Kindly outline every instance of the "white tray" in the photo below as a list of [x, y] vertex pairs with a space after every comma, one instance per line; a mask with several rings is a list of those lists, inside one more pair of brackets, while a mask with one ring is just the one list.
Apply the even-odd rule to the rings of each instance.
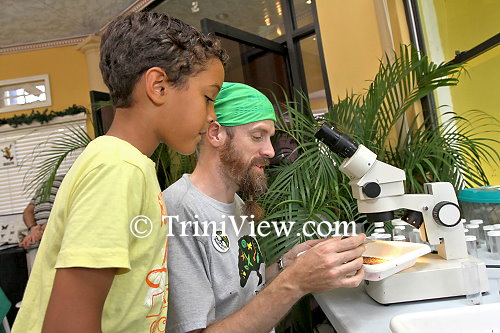
[[497, 317], [500, 312], [500, 303], [487, 304], [474, 306], [462, 306], [462, 307], [419, 312], [403, 314], [393, 317], [390, 323], [390, 328], [393, 333], [419, 333], [423, 332], [430, 333], [469, 333], [473, 332], [482, 333], [500, 332], [500, 322]]
[[372, 265], [364, 264], [365, 275], [363, 279], [371, 281], [379, 281], [392, 275], [415, 264], [417, 258], [432, 251], [429, 246], [425, 244], [408, 242], [392, 241], [384, 241], [374, 240], [366, 244], [367, 248], [363, 255], [363, 256], [376, 257], [389, 260], [379, 264]]

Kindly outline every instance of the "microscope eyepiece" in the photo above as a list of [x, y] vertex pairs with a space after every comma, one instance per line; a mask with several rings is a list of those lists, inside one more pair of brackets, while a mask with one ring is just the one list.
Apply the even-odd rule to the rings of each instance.
[[347, 158], [352, 157], [358, 148], [358, 145], [351, 140], [348, 136], [334, 129], [329, 127], [324, 123], [314, 136], [327, 145], [333, 152], [342, 157]]

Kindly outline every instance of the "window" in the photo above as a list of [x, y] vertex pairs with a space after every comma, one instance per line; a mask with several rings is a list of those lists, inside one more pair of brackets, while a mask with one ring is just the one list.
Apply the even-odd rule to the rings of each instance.
[[313, 114], [318, 115], [328, 112], [328, 107], [324, 84], [323, 75], [318, 47], [316, 40], [316, 35], [311, 35], [311, 36], [304, 38], [299, 41], [302, 58], [304, 66], [305, 78], [308, 94], [310, 104]]
[[0, 112], [6, 112], [27, 109], [49, 106], [51, 105], [50, 85], [48, 75], [38, 75], [40, 76], [35, 76], [9, 80], [0, 81]]
[[153, 11], [167, 14], [180, 19], [201, 31], [200, 20], [206, 18], [231, 26], [268, 39], [273, 39], [281, 36], [284, 32], [283, 13], [280, 0], [262, 0], [258, 1], [230, 0], [189, 1], [181, 0], [169, 0], [153, 2]]
[[[48, 124], [24, 125], [14, 128], [6, 125], [0, 126], [0, 146], [2, 158], [8, 150], [10, 158], [3, 159], [14, 163], [0, 163], [0, 172], [2, 176], [0, 190], [0, 215], [22, 213], [24, 209], [31, 200], [31, 191], [25, 191], [25, 184], [28, 184], [37, 170], [36, 165], [41, 162], [35, 158], [46, 148], [46, 142], [62, 136], [70, 130], [67, 128], [76, 127], [85, 128], [86, 117], [84, 114], [60, 117], [53, 120]], [[57, 172], [64, 175], [69, 169], [80, 153], [80, 151], [76, 151], [65, 158]]]
[[293, 0], [293, 8], [295, 20], [295, 27], [300, 28], [306, 26], [309, 24], [314, 23], [313, 9], [312, 0]]
[[[320, 114], [326, 112], [331, 104], [331, 97], [321, 45], [321, 39], [316, 14], [315, 0], [262, 0], [258, 1], [230, 0], [185, 1], [179, 0], [155, 0], [145, 9], [155, 12], [166, 13], [178, 18], [204, 32], [213, 33], [222, 40], [222, 44], [230, 55], [230, 62], [226, 70], [226, 80], [229, 76], [233, 81], [246, 83], [255, 87], [268, 89], [279, 96], [281, 91], [279, 87], [284, 87], [289, 94], [292, 88], [306, 92], [311, 102], [314, 114]], [[286, 82], [269, 78], [270, 70], [261, 63], [252, 67], [247, 60], [247, 54], [265, 54], [261, 52], [254, 52], [260, 47], [259, 51], [266, 49], [272, 53], [281, 53], [267, 43], [262, 42], [262, 38], [280, 44], [286, 51], [285, 68]], [[199, 21], [204, 18], [214, 22], [202, 26]], [[250, 79], [250, 75], [263, 79], [259, 81]], [[280, 62], [274, 69], [282, 67]], [[273, 88], [280, 90], [277, 94]], [[267, 85], [261, 82], [266, 81]]]

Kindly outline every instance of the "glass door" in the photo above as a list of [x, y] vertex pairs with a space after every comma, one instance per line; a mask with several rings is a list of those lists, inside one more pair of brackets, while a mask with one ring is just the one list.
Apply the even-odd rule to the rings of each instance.
[[206, 18], [201, 20], [201, 29], [204, 34], [213, 34], [219, 38], [223, 46], [229, 54], [229, 62], [226, 68], [225, 81], [244, 83], [256, 88], [267, 96], [273, 103], [277, 102], [285, 102], [286, 99], [285, 94], [291, 97], [291, 92], [290, 67], [287, 54], [287, 48], [281, 44], [248, 32]]

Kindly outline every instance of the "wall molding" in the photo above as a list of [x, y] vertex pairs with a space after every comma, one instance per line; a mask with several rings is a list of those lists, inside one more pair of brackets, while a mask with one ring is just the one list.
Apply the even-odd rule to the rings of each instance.
[[66, 115], [62, 117], [56, 117], [46, 123], [41, 123], [38, 121], [34, 121], [30, 124], [21, 124], [16, 127], [13, 127], [7, 124], [0, 125], [0, 134], [5, 135], [8, 133], [26, 129], [34, 129], [39, 128], [44, 126], [53, 125], [57, 124], [60, 125], [77, 121], [82, 120], [86, 120], [88, 116], [87, 113], [82, 113], [71, 115]]
[[82, 36], [78, 36], [61, 39], [51, 40], [25, 44], [14, 45], [0, 48], [0, 54], [11, 54], [16, 53], [27, 52], [36, 50], [52, 48], [59, 47], [76, 45], [83, 41], [88, 35], [84, 35]]
[[122, 12], [121, 15], [130, 13], [135, 12], [141, 11], [151, 3], [155, 0], [137, 0], [137, 1]]

